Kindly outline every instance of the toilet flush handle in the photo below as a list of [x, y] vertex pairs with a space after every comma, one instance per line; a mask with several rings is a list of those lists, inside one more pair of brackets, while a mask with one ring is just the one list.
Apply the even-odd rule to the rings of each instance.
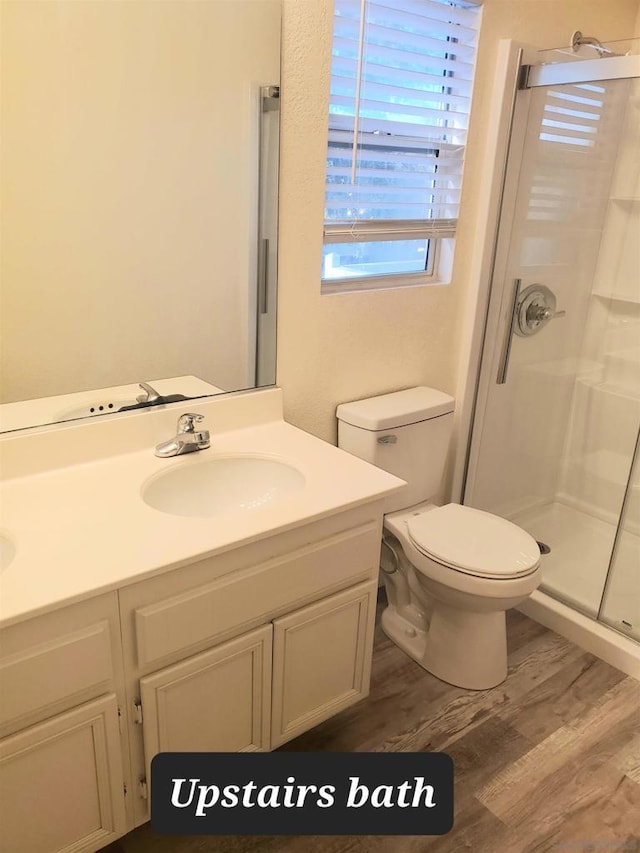
[[391, 445], [397, 443], [397, 436], [392, 434], [388, 434], [383, 436], [378, 437], [377, 443], [384, 445]]

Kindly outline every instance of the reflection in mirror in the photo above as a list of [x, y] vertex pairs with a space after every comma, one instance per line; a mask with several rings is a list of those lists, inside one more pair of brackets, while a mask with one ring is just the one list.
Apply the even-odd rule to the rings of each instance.
[[2, 0], [2, 266], [0, 428], [11, 429], [273, 383], [275, 379], [275, 326], [280, 35], [280, 0], [149, 0], [81, 2], [74, 0]]

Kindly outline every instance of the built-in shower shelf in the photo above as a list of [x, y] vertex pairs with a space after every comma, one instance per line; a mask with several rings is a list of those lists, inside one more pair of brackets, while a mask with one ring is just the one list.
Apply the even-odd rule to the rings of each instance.
[[640, 402], [640, 388], [614, 383], [616, 382], [598, 382], [591, 379], [576, 379], [582, 385], [586, 385], [590, 390], [596, 394], [600, 394], [624, 399], [629, 401], [636, 409], [636, 404]]
[[628, 454], [620, 453], [610, 449], [603, 448], [586, 454], [576, 464], [583, 468], [585, 472], [606, 482], [623, 487], [626, 486], [630, 474], [631, 460]]
[[631, 464], [630, 454], [624, 455], [606, 447], [600, 447], [575, 458], [566, 460], [563, 473], [561, 492], [571, 501], [590, 508], [590, 512], [598, 516], [607, 516], [619, 517]]
[[640, 305], [640, 294], [626, 293], [622, 294], [618, 293], [608, 292], [600, 288], [593, 290], [591, 295], [602, 299], [613, 300], [630, 304]]
[[610, 197], [610, 201], [623, 204], [630, 203], [640, 203], [640, 197], [634, 196], [636, 195], [630, 196], [615, 195]]
[[640, 386], [630, 383], [622, 383], [618, 382], [597, 380], [592, 378], [578, 377], [577, 382], [587, 387], [592, 391], [596, 393], [610, 395], [617, 397], [622, 397], [634, 402], [640, 401]]
[[638, 255], [638, 235], [640, 231], [640, 206], [633, 201], [615, 201], [615, 196], [608, 208], [602, 230], [602, 235], [594, 281], [594, 292], [628, 304], [640, 303], [640, 289]]
[[547, 377], [589, 379], [593, 381], [601, 379], [602, 371], [602, 362], [578, 356], [569, 356], [567, 357], [522, 366], [521, 370], [538, 375], [543, 375]]
[[640, 389], [640, 346], [638, 346], [607, 352], [604, 356], [604, 371], [603, 380], [608, 383], [636, 390]]
[[587, 506], [596, 507], [602, 512], [619, 515], [637, 435], [640, 412], [640, 384], [633, 379], [633, 368], [624, 376], [607, 377], [607, 372], [620, 369], [615, 360], [626, 354], [625, 350], [609, 354], [612, 362], [602, 361], [600, 377], [583, 377], [576, 380], [573, 401], [573, 419], [565, 449], [565, 460], [560, 480], [560, 491]]

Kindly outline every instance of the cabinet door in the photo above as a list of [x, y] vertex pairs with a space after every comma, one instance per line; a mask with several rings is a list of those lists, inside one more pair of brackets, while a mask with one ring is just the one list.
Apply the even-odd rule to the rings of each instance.
[[123, 781], [116, 696], [112, 694], [3, 739], [0, 743], [0, 849], [3, 853], [92, 853], [126, 832]]
[[143, 714], [143, 733], [147, 769], [154, 755], [160, 752], [221, 751], [239, 752], [268, 750], [270, 722], [272, 627], [268, 625], [146, 677], [140, 679]]
[[271, 744], [273, 749], [366, 696], [369, 691], [377, 581], [359, 585], [274, 621], [274, 670]]

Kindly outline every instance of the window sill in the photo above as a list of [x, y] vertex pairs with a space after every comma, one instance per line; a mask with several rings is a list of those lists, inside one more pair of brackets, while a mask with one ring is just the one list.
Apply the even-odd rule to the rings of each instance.
[[392, 290], [421, 287], [442, 286], [447, 286], [450, 282], [436, 276], [423, 274], [409, 274], [367, 277], [358, 277], [339, 279], [334, 279], [321, 282], [321, 295], [333, 295], [384, 290]]

